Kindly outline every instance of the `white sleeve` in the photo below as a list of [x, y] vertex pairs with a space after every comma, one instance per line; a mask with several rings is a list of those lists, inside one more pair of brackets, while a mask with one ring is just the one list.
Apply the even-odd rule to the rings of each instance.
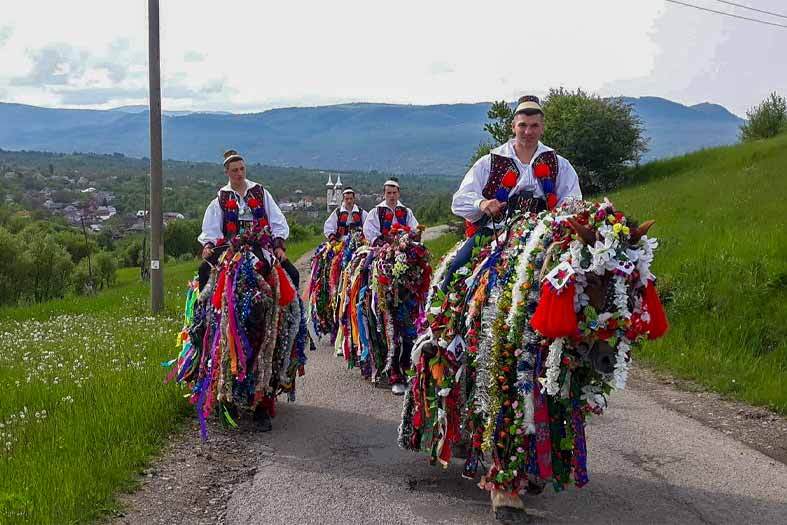
[[223, 213], [218, 202], [218, 198], [214, 198], [210, 203], [206, 209], [203, 219], [201, 232], [197, 239], [202, 245], [210, 242], [215, 244], [217, 240], [224, 236], [222, 228]]
[[289, 235], [289, 227], [285, 217], [269, 192], [267, 189], [264, 190], [265, 200], [264, 204], [272, 234], [274, 238], [281, 238], [286, 240]]
[[335, 234], [337, 230], [338, 226], [338, 218], [335, 209], [329, 216], [326, 220], [324, 224], [324, 234], [327, 239], [330, 235]]
[[491, 156], [488, 154], [480, 158], [468, 171], [465, 175], [458, 189], [453, 196], [451, 210], [456, 215], [472, 222], [479, 220], [483, 215], [480, 209], [480, 202], [485, 199], [482, 194], [483, 189], [489, 177], [491, 165]]
[[368, 216], [368, 212], [364, 210], [362, 212], [362, 225], [365, 224], [366, 221]]
[[556, 194], [558, 198], [558, 205], [562, 204], [567, 200], [575, 199], [582, 200], [582, 193], [580, 187], [577, 173], [569, 161], [562, 157], [558, 156], [559, 167], [558, 174], [558, 178], [556, 186]]
[[366, 239], [371, 243], [380, 235], [380, 227], [378, 213], [376, 213], [376, 209], [373, 208], [372, 212], [367, 214], [363, 227], [363, 232]]
[[407, 226], [414, 230], [418, 227], [419, 223], [415, 217], [415, 216], [411, 209], [408, 208], [409, 213], [408, 214], [408, 219]]

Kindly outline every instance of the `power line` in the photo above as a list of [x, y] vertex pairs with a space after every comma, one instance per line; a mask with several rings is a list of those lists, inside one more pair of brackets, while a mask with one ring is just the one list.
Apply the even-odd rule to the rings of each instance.
[[664, 1], [676, 4], [718, 14], [736, 18], [746, 20], [776, 27], [787, 28], [787, 25], [747, 17], [726, 12], [703, 7], [688, 3], [677, 0], [666, 0]]
[[785, 15], [769, 11], [759, 9], [729, 1], [725, 0], [716, 0], [718, 2], [741, 8], [773, 16], [787, 19], [787, 15]]

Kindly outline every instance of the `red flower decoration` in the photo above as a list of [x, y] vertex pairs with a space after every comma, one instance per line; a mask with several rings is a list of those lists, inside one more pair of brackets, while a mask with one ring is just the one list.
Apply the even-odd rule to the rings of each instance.
[[508, 170], [502, 179], [501, 184], [506, 188], [510, 190], [517, 184], [518, 176], [516, 172], [512, 170]]
[[361, 221], [361, 214], [357, 212], [354, 212], [353, 215], [353, 222], [357, 222], [356, 223]]
[[623, 213], [621, 212], [616, 212], [615, 211], [614, 216], [617, 222], [620, 222], [624, 217]]
[[549, 177], [551, 174], [551, 170], [548, 164], [544, 163], [540, 163], [534, 167], [534, 173], [535, 177], [540, 179]]
[[388, 277], [384, 275], [380, 275], [378, 279], [380, 284], [385, 285], [390, 285], [390, 280]]
[[549, 193], [547, 196], [547, 205], [549, 209], [553, 209], [557, 204], [558, 200], [556, 194], [554, 193]]
[[226, 208], [229, 210], [236, 210], [238, 207], [237, 201], [233, 199], [229, 199], [226, 204]]
[[[235, 234], [237, 232], [238, 228], [237, 224], [234, 222], [228, 222], [226, 226], [226, 231], [231, 234]], [[229, 202], [233, 202], [235, 201], [231, 201]]]
[[260, 206], [261, 205], [261, 201], [257, 198], [253, 197], [247, 201], [248, 205], [252, 208], [256, 208]]
[[268, 225], [268, 220], [263, 217], [264, 218], [259, 219], [258, 224], [259, 225], [262, 227], [264, 227]]
[[390, 211], [386, 211], [385, 215], [385, 219], [388, 221], [392, 221], [393, 217], [393, 213]]
[[397, 209], [395, 213], [397, 218], [400, 219], [404, 218], [405, 214], [405, 211], [402, 209]]

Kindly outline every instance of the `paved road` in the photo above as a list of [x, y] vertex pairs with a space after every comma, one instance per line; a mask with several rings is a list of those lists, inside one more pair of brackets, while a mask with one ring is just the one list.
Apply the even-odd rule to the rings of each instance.
[[[451, 465], [447, 472], [427, 464], [424, 456], [396, 448], [395, 440], [402, 399], [366, 383], [356, 370], [345, 370], [342, 360], [324, 347], [310, 356], [308, 374], [299, 385], [301, 396], [297, 404], [282, 405], [272, 433], [260, 437], [270, 449], [252, 481], [237, 487], [228, 504], [227, 523], [494, 523], [485, 494], [471, 482], [460, 478], [461, 464]], [[572, 489], [558, 495], [548, 489], [543, 495], [528, 500], [530, 514], [540, 523], [738, 523], [753, 519], [760, 523], [784, 523], [787, 516], [787, 467], [693, 420], [661, 407], [644, 393], [629, 390], [616, 394], [606, 415], [594, 419], [588, 431], [590, 484], [582, 489]]]
[[[397, 449], [395, 441], [402, 400], [384, 389], [376, 389], [364, 381], [357, 370], [349, 370], [325, 345], [311, 353], [306, 376], [299, 381], [300, 398], [296, 404], [281, 403], [273, 432], [255, 436], [267, 449], [252, 480], [236, 486], [227, 506], [226, 522], [283, 524], [302, 523], [494, 523], [486, 494], [461, 476], [461, 463], [452, 464], [447, 471], [429, 466], [422, 455]], [[527, 500], [530, 516], [538, 523], [736, 523], [752, 521], [759, 523], [787, 523], [787, 467], [694, 420], [663, 407], [645, 392], [631, 389], [613, 395], [608, 413], [592, 421], [588, 431], [590, 484], [582, 489], [571, 489], [559, 495], [548, 489], [544, 494]]]

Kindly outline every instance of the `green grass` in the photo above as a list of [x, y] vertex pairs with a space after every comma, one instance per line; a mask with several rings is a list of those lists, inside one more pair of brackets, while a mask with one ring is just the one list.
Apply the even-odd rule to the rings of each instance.
[[[0, 310], [0, 419], [0, 523], [66, 523], [91, 520], [114, 508], [113, 493], [133, 487], [138, 472], [160, 448], [171, 431], [179, 426], [191, 409], [177, 386], [163, 384], [166, 373], [159, 363], [177, 354], [176, 333], [180, 329], [184, 286], [197, 269], [197, 261], [165, 266], [165, 311], [155, 318], [149, 314], [149, 285], [140, 281], [137, 269], [120, 269], [117, 285], [95, 297], [73, 297], [41, 304]], [[318, 243], [318, 236], [288, 246], [289, 257], [294, 260]]]
[[459, 234], [453, 232], [449, 232], [437, 238], [424, 243], [430, 252], [431, 263], [434, 268], [439, 262], [441, 257], [450, 249], [462, 238]]
[[653, 269], [660, 281], [659, 287], [666, 300], [672, 328], [663, 339], [645, 345], [639, 356], [649, 363], [728, 395], [787, 414], [787, 231], [784, 199], [787, 195], [787, 134], [774, 139], [702, 151], [674, 159], [651, 163], [637, 170], [634, 177], [643, 182], [610, 195], [616, 207], [641, 220], [655, 218], [656, 224], [650, 232], [661, 241]]

